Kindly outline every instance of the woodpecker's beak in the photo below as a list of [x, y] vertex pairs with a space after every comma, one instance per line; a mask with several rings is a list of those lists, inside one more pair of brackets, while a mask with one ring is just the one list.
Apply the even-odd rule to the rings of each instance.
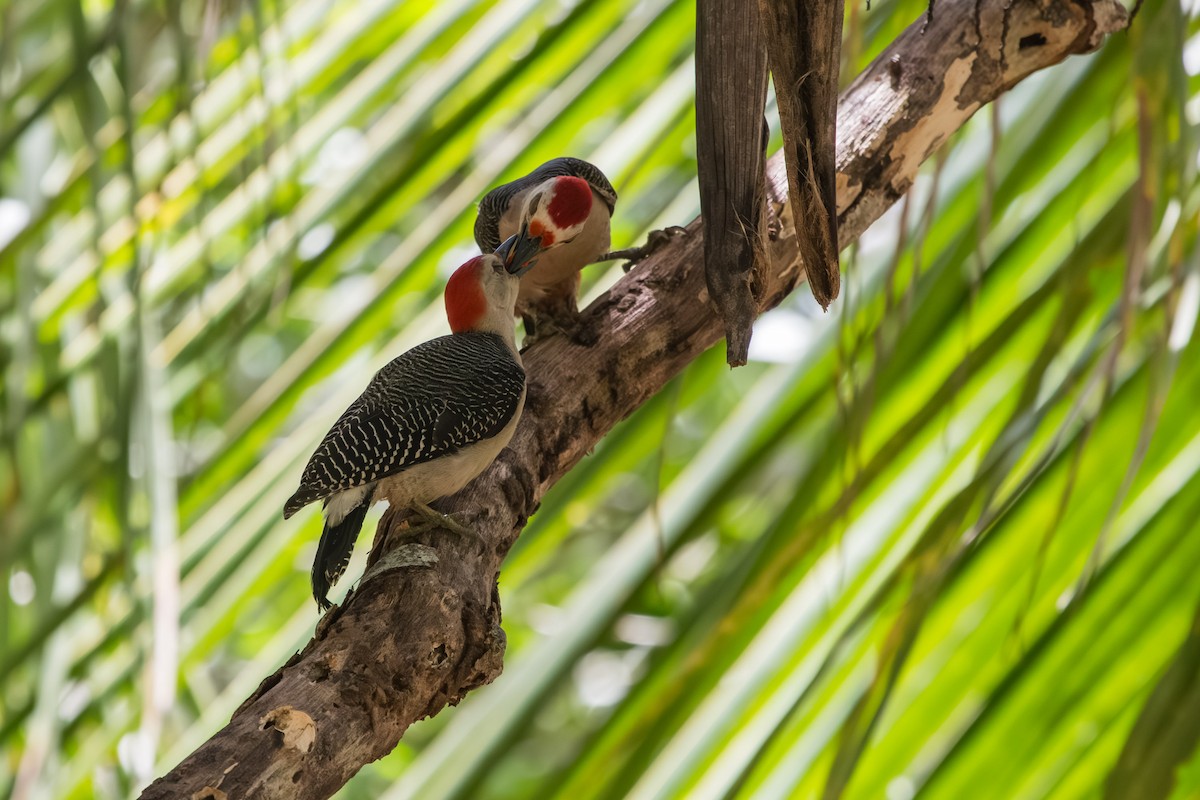
[[526, 228], [519, 233], [514, 235], [507, 240], [495, 251], [503, 259], [506, 270], [511, 274], [518, 276], [525, 274], [535, 265], [537, 257], [541, 251], [541, 237], [530, 237]]

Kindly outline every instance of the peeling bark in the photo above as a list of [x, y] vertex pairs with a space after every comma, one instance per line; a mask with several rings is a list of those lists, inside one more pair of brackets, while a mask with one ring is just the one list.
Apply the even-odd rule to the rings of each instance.
[[[687, 364], [720, 339], [724, 326], [707, 302], [698, 219], [690, 237], [675, 239], [584, 311], [583, 320], [597, 332], [597, 345], [584, 348], [558, 336], [543, 340], [523, 354], [530, 386], [524, 415], [511, 444], [492, 467], [464, 491], [440, 504], [441, 510], [459, 512], [489, 544], [447, 534], [404, 539], [401, 520], [391, 511], [381, 520], [367, 573], [351, 597], [321, 620], [313, 640], [259, 687], [222, 730], [144, 792], [143, 797], [328, 798], [365, 764], [391, 752], [411, 723], [437, 712], [500, 675], [505, 644], [496, 584], [501, 562], [545, 492], [572, 467], [618, 422], [644, 403]], [[1031, 73], [1099, 46], [1105, 35], [1126, 26], [1127, 13], [1113, 0], [978, 0], [985, 41], [977, 39], [975, 0], [943, 0], [923, 37], [921, 20], [900, 36], [843, 95], [840, 105], [837, 186], [841, 241], [849, 243], [909, 188], [922, 161], [979, 108]], [[761, 312], [778, 304], [803, 277], [790, 210], [784, 209], [757, 305]], [[768, 195], [786, 195], [785, 167], [778, 156], [768, 166]]]

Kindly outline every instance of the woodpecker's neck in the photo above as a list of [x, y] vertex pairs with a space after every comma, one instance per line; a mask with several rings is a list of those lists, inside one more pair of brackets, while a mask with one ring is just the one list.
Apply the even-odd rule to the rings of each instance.
[[480, 332], [495, 334], [505, 342], [513, 353], [517, 354], [513, 319], [515, 303], [519, 287], [519, 279], [508, 274], [494, 264], [498, 259], [494, 256], [479, 256], [460, 267], [449, 279], [445, 292], [445, 302], [448, 320], [453, 333]]
[[514, 312], [517, 286], [514, 280], [513, 293], [513, 300], [504, 307], [500, 307], [494, 304], [489, 304], [482, 315], [476, 320], [474, 324], [463, 328], [457, 328], [452, 325], [452, 333], [459, 334], [469, 332], [476, 332], [494, 334], [502, 339], [515, 356], [518, 352], [515, 342]]

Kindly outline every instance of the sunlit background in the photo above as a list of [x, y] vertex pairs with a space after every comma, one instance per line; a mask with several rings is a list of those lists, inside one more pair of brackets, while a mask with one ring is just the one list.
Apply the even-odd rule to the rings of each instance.
[[[730, 373], [718, 345], [615, 431], [553, 490], [505, 563], [500, 586], [509, 645], [503, 677], [407, 735], [393, 754], [363, 769], [340, 798], [862, 798], [1167, 797], [1200, 797], [1200, 385], [1197, 125], [1200, 121], [1200, 6], [1148, 0], [1129, 34], [1034, 77], [980, 113], [931, 160], [911, 194], [843, 255], [844, 294], [824, 316], [804, 288], [756, 327], [750, 366]], [[0, 0], [0, 366], [3, 372], [0, 472], [0, 793], [17, 798], [125, 798], [220, 728], [259, 681], [307, 641], [318, 618], [307, 584], [320, 523], [313, 509], [285, 523], [280, 511], [315, 443], [378, 366], [420, 340], [446, 331], [439, 292], [449, 271], [472, 253], [473, 204], [489, 187], [567, 153], [595, 161], [619, 189], [614, 246], [696, 216], [692, 1], [633, 0]], [[913, 0], [847, 4], [845, 82], [926, 9]], [[377, 508], [336, 598], [360, 575]], [[587, 273], [589, 297], [620, 277], [616, 265]]]

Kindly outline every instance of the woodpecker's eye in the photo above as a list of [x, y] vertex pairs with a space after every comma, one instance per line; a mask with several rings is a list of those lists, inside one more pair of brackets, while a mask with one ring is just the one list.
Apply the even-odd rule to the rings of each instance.
[[534, 216], [540, 208], [543, 193], [539, 192], [530, 197], [527, 207], [527, 216]]

